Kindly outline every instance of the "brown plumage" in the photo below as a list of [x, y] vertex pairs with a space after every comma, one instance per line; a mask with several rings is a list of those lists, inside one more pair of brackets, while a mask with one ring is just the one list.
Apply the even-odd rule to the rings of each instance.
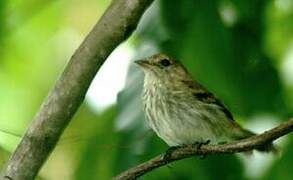
[[[163, 140], [170, 146], [177, 146], [205, 142], [209, 140], [211, 144], [217, 144], [245, 138], [255, 135], [252, 132], [241, 127], [234, 119], [231, 113], [225, 105], [216, 97], [192, 77], [181, 63], [170, 57], [164, 54], [157, 54], [143, 60], [135, 61], [143, 70], [145, 74], [143, 96], [144, 108], [148, 124], [156, 133]], [[260, 148], [260, 150], [268, 150], [268, 148]]]

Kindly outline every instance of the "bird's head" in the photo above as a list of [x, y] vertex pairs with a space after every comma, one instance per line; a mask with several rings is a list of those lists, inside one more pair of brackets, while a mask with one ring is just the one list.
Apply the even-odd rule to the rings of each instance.
[[142, 69], [144, 71], [146, 78], [150, 77], [151, 79], [156, 80], [168, 81], [172, 80], [176, 81], [176, 80], [189, 78], [189, 75], [184, 67], [180, 62], [169, 56], [165, 54], [159, 53], [161, 54], [156, 54], [142, 60], [139, 60], [135, 61]]

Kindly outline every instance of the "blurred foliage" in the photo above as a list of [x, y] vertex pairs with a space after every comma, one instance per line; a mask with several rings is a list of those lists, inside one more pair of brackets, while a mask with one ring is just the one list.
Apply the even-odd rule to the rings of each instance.
[[[241, 1], [241, 3], [235, 3], [235, 10], [239, 8], [238, 19], [233, 26], [229, 28], [225, 27], [217, 10], [220, 2], [210, 1], [182, 1], [184, 13], [181, 13], [179, 8], [179, 16], [175, 16], [178, 20], [173, 21], [174, 17], [170, 18], [168, 11], [171, 5], [166, 1], [162, 1], [163, 5], [162, 13], [162, 17], [170, 33], [170, 38], [168, 44], [176, 44], [169, 50], [168, 45], [162, 47], [166, 51], [170, 52], [180, 59], [182, 59], [191, 72], [221, 97], [226, 100], [226, 103], [231, 106], [232, 111], [244, 115], [249, 115], [256, 112], [262, 111], [279, 112], [288, 112], [278, 107], [284, 107], [282, 89], [276, 69], [272, 66], [272, 62], [268, 58], [262, 51], [262, 33], [263, 29], [262, 16], [264, 5], [257, 1]], [[185, 21], [189, 21], [188, 27], [176, 26], [177, 21], [183, 25]], [[245, 9], [249, 9], [249, 14], [245, 14]], [[173, 8], [177, 8], [177, 5], [173, 4]], [[189, 35], [182, 37], [182, 33]], [[186, 5], [190, 9], [184, 9]], [[180, 14], [183, 14], [182, 18]]]
[[[172, 55], [184, 63], [188, 70], [207, 87], [221, 98], [231, 110], [238, 121], [255, 129], [265, 129], [265, 124], [258, 123], [274, 119], [270, 127], [293, 114], [293, 79], [284, 73], [284, 67], [293, 69], [293, 61], [289, 67], [284, 66], [291, 57], [287, 58], [293, 49], [293, 3], [289, 0], [189, 0], [173, 1], [161, 0], [155, 2], [144, 16], [130, 41], [135, 47], [136, 54], [133, 59], [145, 57], [157, 52], [162, 51]], [[51, 1], [29, 0], [0, 1], [0, 101], [0, 168], [8, 157], [9, 152], [13, 151], [22, 134], [42, 101], [74, 51], [110, 2], [109, 0], [87, 0], [83, 1], [55, 0]], [[86, 103], [84, 103], [64, 133], [59, 143], [39, 174], [39, 178], [51, 180], [58, 179], [66, 180], [77, 179], [108, 179], [121, 172], [166, 150], [167, 146], [153, 133], [149, 131], [144, 119], [140, 97], [143, 81], [143, 74], [137, 67], [130, 65], [124, 90], [119, 93], [117, 103], [103, 112], [98, 112]], [[272, 159], [270, 155], [261, 155], [266, 161], [261, 162], [254, 156], [246, 162], [247, 157], [229, 155], [211, 155], [202, 160], [197, 157], [181, 160], [155, 170], [140, 179], [219, 179], [277, 179], [288, 180], [292, 178], [291, 167], [293, 155], [292, 136], [288, 136], [279, 144], [283, 154]], [[252, 166], [257, 168], [249, 171]]]
[[[266, 47], [272, 46], [269, 42], [272, 37], [268, 34], [272, 30], [267, 28], [271, 27], [270, 20], [267, 16], [272, 16], [276, 11], [266, 12], [277, 2], [259, 1], [222, 1], [184, 0], [174, 3], [165, 0], [161, 0], [150, 9], [141, 23], [137, 33], [139, 38], [136, 42], [137, 50], [137, 58], [148, 56], [158, 51], [162, 51], [172, 55], [184, 63], [189, 71], [207, 87], [221, 98], [231, 110], [238, 120], [247, 121], [263, 114], [267, 114], [278, 119], [285, 120], [292, 112], [292, 103], [287, 101], [286, 91], [292, 94], [288, 87], [285, 87], [280, 76], [280, 67], [275, 59], [280, 57], [272, 56], [280, 52], [267, 52]], [[234, 156], [212, 156], [203, 161], [197, 160], [188, 160], [173, 163], [171, 168], [164, 167], [147, 175], [144, 179], [216, 179], [220, 177], [224, 179], [234, 179], [261, 178], [263, 174], [259, 173], [257, 177], [246, 172], [249, 165], [242, 162]], [[119, 94], [118, 98], [123, 106], [118, 106], [119, 112], [118, 120], [126, 127], [125, 131], [134, 130], [133, 135], [141, 130], [136, 127], [145, 127], [140, 116], [125, 116], [131, 112], [130, 107], [140, 102], [140, 91], [134, 92], [133, 90], [141, 87], [142, 75], [135, 68], [131, 67], [128, 75], [129, 79], [124, 90]], [[154, 136], [144, 145], [143, 154], [154, 153], [142, 159], [147, 159], [155, 155], [158, 151], [163, 151], [167, 147], [160, 145], [155, 148], [153, 140], [158, 138]], [[283, 52], [288, 48], [288, 39], [292, 40], [288, 31], [293, 32], [292, 24], [293, 20], [284, 16], [287, 20], [283, 27], [287, 33], [282, 30], [277, 33], [283, 32], [282, 37], [287, 36]], [[290, 176], [280, 175], [274, 179], [280, 177], [290, 179]], [[274, 51], [281, 50], [278, 46]], [[128, 126], [124, 125], [127, 118]], [[284, 157], [289, 152], [284, 151]], [[130, 103], [125, 106], [127, 99]], [[141, 122], [142, 126], [136, 123]], [[275, 162], [276, 167], [279, 162]], [[269, 172], [268, 167], [265, 172]]]

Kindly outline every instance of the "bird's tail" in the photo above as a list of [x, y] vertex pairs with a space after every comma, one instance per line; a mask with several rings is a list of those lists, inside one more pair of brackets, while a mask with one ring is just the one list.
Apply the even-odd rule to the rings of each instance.
[[263, 145], [257, 148], [257, 150], [261, 152], [268, 153], [278, 154], [279, 152], [279, 151], [275, 145], [271, 142], [270, 143]]

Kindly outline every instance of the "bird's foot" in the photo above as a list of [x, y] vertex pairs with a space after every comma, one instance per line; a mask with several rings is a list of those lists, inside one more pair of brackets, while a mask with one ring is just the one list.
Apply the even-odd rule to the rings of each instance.
[[[205, 140], [207, 141], [200, 142], [196, 142], [191, 145], [199, 150], [200, 149], [202, 145], [206, 145], [210, 143], [210, 140]], [[206, 156], [206, 154], [203, 154], [199, 156], [201, 158], [199, 159], [204, 159]]]
[[169, 147], [166, 151], [163, 157], [163, 159], [165, 162], [169, 162], [172, 154], [175, 150], [179, 148], [181, 146], [171, 146], [173, 147]]
[[206, 145], [210, 143], [210, 140], [205, 140], [207, 141], [200, 142], [196, 142], [192, 144], [192, 146], [198, 149], [200, 149], [202, 145]]

